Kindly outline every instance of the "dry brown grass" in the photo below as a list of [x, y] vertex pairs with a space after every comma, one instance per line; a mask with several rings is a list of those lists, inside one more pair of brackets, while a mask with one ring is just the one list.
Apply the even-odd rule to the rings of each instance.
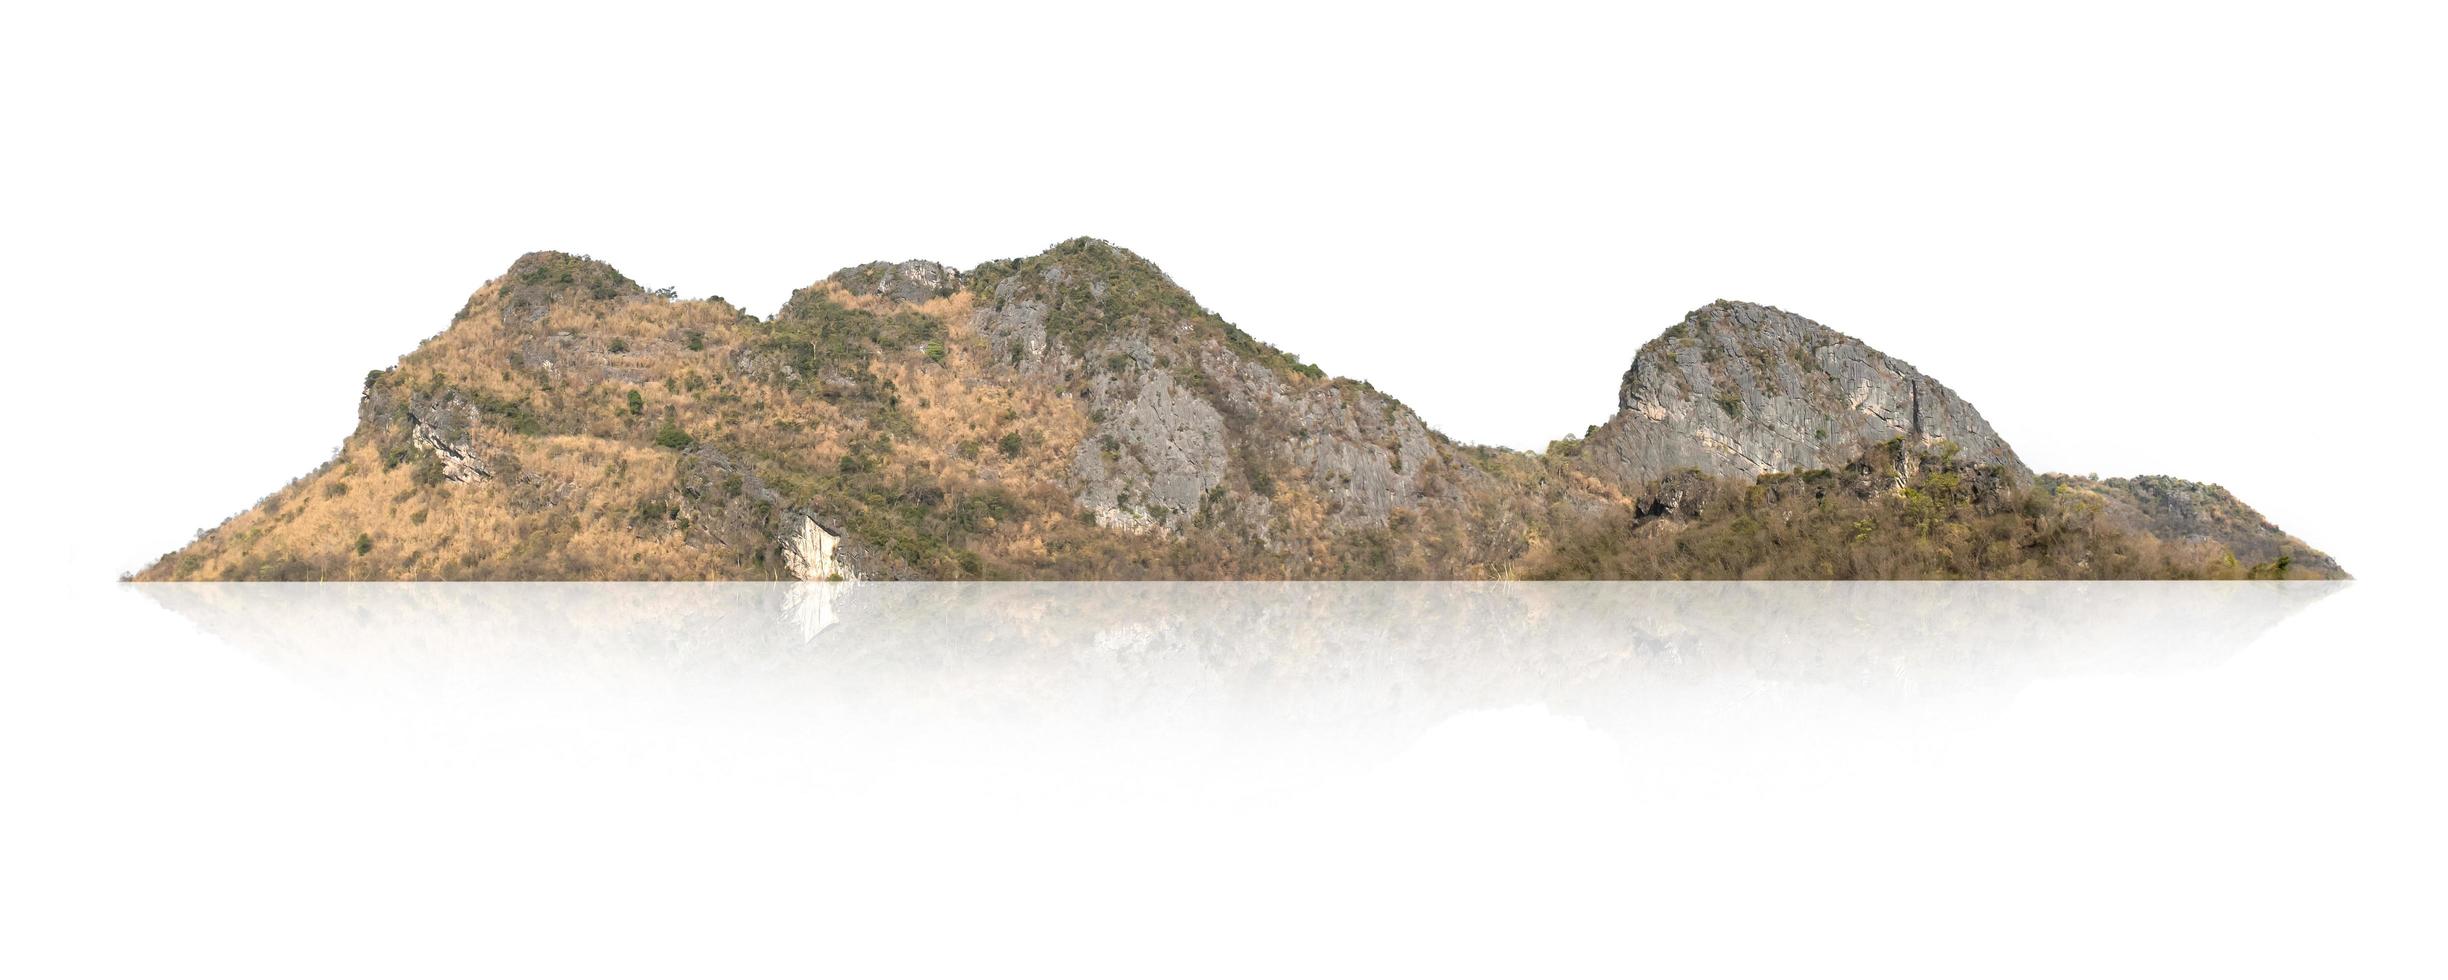
[[[547, 432], [521, 435], [488, 414], [473, 425], [469, 440], [479, 457], [508, 477], [465, 483], [419, 483], [416, 465], [386, 465], [379, 419], [364, 419], [335, 460], [140, 573], [142, 579], [440, 579], [501, 578], [694, 579], [775, 575], [775, 568], [741, 568], [738, 553], [711, 550], [667, 522], [633, 520], [645, 502], [677, 498], [679, 455], [651, 444], [666, 418], [785, 491], [802, 491], [836, 471], [855, 443], [877, 436], [871, 419], [786, 385], [766, 384], [742, 368], [761, 336], [756, 325], [723, 302], [646, 297], [564, 298], [537, 320], [504, 322], [500, 279], [478, 290], [454, 325], [399, 360], [391, 374], [402, 385], [443, 387], [472, 401], [527, 404], [551, 422]], [[1093, 428], [1077, 397], [994, 380], [983, 344], [968, 329], [972, 296], [962, 292], [915, 307], [945, 323], [948, 336], [943, 364], [914, 351], [879, 351], [870, 368], [897, 389], [911, 428], [870, 477], [886, 485], [926, 482], [959, 492], [994, 487], [1031, 502], [1030, 513], [987, 524], [968, 545], [993, 566], [1015, 575], [1058, 563], [1066, 539], [1085, 534], [1060, 487], [1071, 451]], [[826, 288], [829, 299], [853, 308], [882, 309], [889, 302]], [[1001, 435], [1021, 433], [1023, 452], [1009, 460], [994, 448]], [[625, 397], [634, 388], [647, 408], [633, 415]]]

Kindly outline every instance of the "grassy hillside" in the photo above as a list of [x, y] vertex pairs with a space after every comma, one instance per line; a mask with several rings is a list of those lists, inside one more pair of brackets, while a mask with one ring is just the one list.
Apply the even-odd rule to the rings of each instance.
[[2328, 558], [2290, 538], [2257, 561], [2240, 558], [2228, 544], [2206, 537], [2155, 534], [2093, 490], [2059, 480], [2025, 482], [1999, 463], [1971, 463], [1947, 445], [1931, 451], [1895, 440], [1874, 448], [1843, 468], [1767, 474], [1754, 481], [1706, 477], [1694, 471], [1652, 484], [1632, 507], [1615, 509], [1563, 532], [1524, 564], [1523, 577], [1546, 579], [2258, 579], [2343, 577]]

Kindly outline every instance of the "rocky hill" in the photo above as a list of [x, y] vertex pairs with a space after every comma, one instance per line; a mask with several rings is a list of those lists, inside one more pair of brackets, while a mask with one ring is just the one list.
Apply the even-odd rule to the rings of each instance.
[[[1621, 577], [2209, 577], [2342, 575], [2335, 565], [2225, 495], [2033, 477], [1975, 410], [1943, 385], [1847, 336], [1771, 308], [1720, 302], [1696, 311], [1636, 355], [1613, 419], [1537, 454], [1456, 444], [1368, 383], [1333, 377], [1223, 320], [1142, 257], [1104, 242], [1082, 239], [964, 271], [928, 261], [857, 265], [801, 289], [768, 319], [714, 297], [684, 300], [582, 256], [533, 252], [472, 295], [447, 329], [389, 368], [368, 373], [357, 424], [337, 458], [140, 572], [140, 579], [1392, 578]], [[1804, 486], [1822, 503], [1841, 469], [1847, 505], [1799, 509], [1779, 526], [1851, 553], [1847, 561], [1740, 561], [1727, 541], [1707, 561], [1616, 561], [1632, 542], [1699, 542], [1757, 488]], [[1921, 509], [1859, 539], [1818, 527], [1845, 512], [1845, 528], [1907, 506]], [[2153, 544], [2117, 561], [2090, 561], [2107, 538]], [[1883, 561], [1895, 549], [1946, 560]], [[1977, 523], [1982, 547], [1958, 540]]]
[[1972, 406], [1939, 382], [1849, 336], [1771, 307], [1720, 300], [1693, 313], [1639, 350], [1621, 385], [1617, 415], [1589, 436], [1584, 455], [1590, 468], [1622, 483], [1635, 484], [1677, 469], [1695, 469], [1713, 476], [1754, 477], [1764, 473], [1835, 467], [1857, 456], [1862, 446], [1902, 436], [1920, 443], [1952, 442], [1966, 461], [1998, 464], [2021, 477], [2029, 475], [2013, 452]]

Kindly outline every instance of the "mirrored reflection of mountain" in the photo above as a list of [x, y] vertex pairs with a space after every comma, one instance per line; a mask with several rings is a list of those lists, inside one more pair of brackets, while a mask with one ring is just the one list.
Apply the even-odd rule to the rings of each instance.
[[757, 730], [759, 739], [858, 742], [1065, 739], [1114, 747], [1147, 737], [1243, 755], [1261, 765], [1329, 747], [1354, 759], [1384, 759], [1452, 717], [1532, 705], [1619, 739], [1786, 738], [1832, 720], [1905, 733], [1943, 731], [1993, 713], [2034, 681], [2212, 666], [2342, 583], [1965, 583], [1581, 584], [1463, 583], [192, 585], [135, 587], [244, 652], [317, 690], [418, 718], [477, 715], [517, 721], [573, 710], [591, 718], [645, 719], [667, 736], [684, 717]]

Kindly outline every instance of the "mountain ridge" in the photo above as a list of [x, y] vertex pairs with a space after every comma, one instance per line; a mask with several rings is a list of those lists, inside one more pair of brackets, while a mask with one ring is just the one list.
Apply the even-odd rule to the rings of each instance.
[[[1644, 345], [1625, 374], [1614, 416], [1540, 454], [1456, 443], [1368, 382], [1337, 377], [1241, 330], [1136, 252], [1086, 237], [964, 270], [927, 260], [854, 264], [795, 291], [770, 317], [642, 286], [607, 263], [570, 253], [530, 252], [475, 292], [445, 331], [366, 380], [357, 427], [333, 461], [137, 574], [137, 579], [368, 578], [1504, 578], [1619, 567], [1593, 557], [1634, 531], [1651, 538], [1684, 534], [1742, 508], [1712, 482], [1864, 468], [1886, 484], [1855, 483], [1773, 523], [1819, 550], [1891, 546], [1922, 557], [1907, 562], [1865, 561], [1637, 563], [1655, 577], [2212, 577], [2344, 574], [2222, 490], [2035, 477], [1970, 404], [1927, 375], [1853, 338], [1772, 307], [1718, 300]], [[1915, 539], [1823, 534], [1834, 510], [1901, 527], [1914, 505]]]

